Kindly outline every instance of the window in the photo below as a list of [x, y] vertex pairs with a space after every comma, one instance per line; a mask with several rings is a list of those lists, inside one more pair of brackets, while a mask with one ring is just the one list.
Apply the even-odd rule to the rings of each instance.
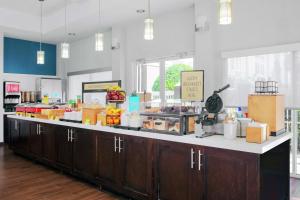
[[151, 93], [153, 102], [159, 102], [163, 101], [164, 102], [171, 103], [180, 98], [180, 92], [179, 88], [180, 84], [180, 79], [181, 71], [193, 70], [194, 59], [190, 57], [189, 58], [171, 59], [166, 59], [159, 62], [147, 62], [143, 64], [137, 64], [137, 90], [141, 92], [145, 90]]
[[144, 65], [146, 72], [146, 76], [144, 77], [146, 81], [146, 91], [152, 93], [152, 101], [160, 102], [161, 101], [160, 96], [160, 81], [159, 77], [160, 73], [160, 63], [156, 63], [149, 63]]
[[[175, 91], [178, 92], [180, 92], [178, 90], [180, 86], [181, 80], [180, 82], [180, 77], [181, 71], [188, 71], [193, 70], [193, 59], [189, 58], [184, 59], [172, 60], [167, 60], [165, 63], [165, 99], [167, 103], [171, 103], [176, 99], [180, 99], [179, 94], [175, 95]], [[176, 90], [178, 87], [177, 91]]]
[[223, 93], [224, 97], [224, 101], [225, 105], [230, 106], [247, 106], [247, 96], [255, 91], [255, 81], [260, 80], [273, 80], [279, 82], [279, 92], [286, 95], [287, 102], [285, 103], [288, 105], [292, 105], [293, 101], [293, 92], [294, 90], [292, 82], [293, 67], [292, 64], [292, 52], [284, 52], [286, 53], [281, 53], [261, 55], [254, 56], [240, 57], [228, 58], [227, 61], [224, 75], [225, 75], [224, 79], [225, 83], [229, 83], [231, 85], [230, 89]]
[[[277, 53], [271, 53], [259, 55], [236, 57], [231, 56], [226, 58], [223, 79], [224, 83], [228, 83], [232, 86], [222, 94], [225, 106], [238, 106], [247, 107], [247, 95], [255, 92], [255, 81], [260, 80], [273, 80], [279, 82], [279, 92], [285, 95], [286, 110], [285, 115], [285, 120], [286, 130], [293, 133], [293, 138], [291, 144], [291, 160], [290, 171], [292, 176], [300, 177], [300, 92], [296, 92], [300, 90], [300, 51], [289, 51]], [[267, 51], [272, 52], [271, 48]], [[230, 53], [226, 55], [233, 55]]]
[[112, 80], [112, 71], [105, 71], [103, 72], [99, 72], [86, 74], [72, 75], [68, 77], [69, 99], [76, 99], [77, 97], [82, 95], [82, 83], [85, 82], [104, 81], [108, 81]]

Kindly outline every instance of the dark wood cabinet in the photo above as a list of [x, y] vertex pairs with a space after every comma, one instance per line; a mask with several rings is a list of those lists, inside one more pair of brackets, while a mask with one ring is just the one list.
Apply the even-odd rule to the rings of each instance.
[[205, 174], [205, 186], [206, 190], [205, 192], [207, 200], [238, 200], [242, 199], [246, 200], [259, 199], [259, 181], [258, 173], [259, 174], [258, 156], [255, 154], [212, 148], [205, 148], [204, 156], [205, 160], [204, 162]]
[[96, 136], [95, 132], [87, 130], [68, 127], [61, 126], [57, 126], [56, 131], [56, 136], [57, 158], [57, 163], [61, 168], [69, 173], [72, 173], [78, 175], [83, 178], [87, 179], [92, 180], [96, 177], [97, 165], [97, 156], [96, 147], [97, 143]]
[[56, 145], [55, 138], [55, 127], [54, 125], [46, 124], [42, 123], [41, 125], [40, 123], [40, 132], [42, 143], [42, 157], [43, 161], [52, 164], [54, 164], [56, 160], [56, 150], [55, 143]]
[[10, 135], [9, 133], [10, 141], [10, 146], [12, 149], [16, 149], [18, 148], [19, 138], [19, 121], [15, 119], [9, 119], [8, 124], [9, 122], [9, 129]]
[[24, 121], [19, 121], [19, 139], [18, 144], [19, 142], [18, 148], [19, 148], [21, 152], [26, 153], [29, 151], [29, 145], [30, 129], [30, 122], [23, 120]]
[[56, 157], [55, 136], [55, 126], [50, 124], [31, 122], [29, 128], [30, 128], [29, 147], [31, 155], [35, 158], [42, 161], [47, 163], [52, 164], [56, 161]]
[[118, 185], [118, 180], [119, 175], [118, 170], [119, 166], [118, 139], [119, 136], [115, 134], [107, 133], [99, 133], [97, 139], [98, 146], [97, 151], [98, 163], [97, 176], [100, 181], [101, 182], [105, 185]]
[[10, 129], [9, 122], [10, 124], [9, 120], [10, 121], [8, 118], [9, 115], [4, 114], [3, 117], [3, 126], [4, 124], [3, 128], [4, 142], [5, 144], [9, 144], [10, 143], [10, 139], [9, 137], [10, 133]]
[[192, 146], [191, 152], [193, 156], [192, 162], [193, 166], [193, 168], [191, 165], [191, 172], [189, 180], [189, 199], [192, 200], [200, 200], [205, 199], [205, 189], [204, 191], [205, 185], [205, 174], [204, 161], [205, 163], [204, 156], [204, 148], [201, 146]]
[[289, 199], [289, 154], [290, 140], [283, 143], [263, 154], [256, 154], [173, 142], [119, 134], [82, 129], [56, 125], [9, 118], [8, 120], [10, 147], [16, 152], [43, 162], [47, 165], [51, 165], [78, 177], [82, 178], [123, 194], [133, 199], [144, 200], [152, 200], [156, 199], [165, 200], [232, 200]]
[[29, 144], [30, 142], [29, 148], [30, 154], [35, 158], [41, 158], [42, 156], [42, 138], [40, 134], [40, 124], [38, 123], [32, 122], [30, 125], [30, 131]]
[[57, 126], [55, 130], [56, 134], [56, 138], [57, 156], [57, 164], [62, 168], [71, 172], [72, 171], [73, 161], [73, 145], [71, 139], [71, 132], [72, 130], [72, 134], [74, 130], [72, 128], [63, 126]]
[[92, 179], [96, 177], [97, 163], [96, 145], [97, 145], [96, 135], [94, 131], [92, 131], [81, 129], [74, 129], [74, 132], [72, 137], [73, 149], [73, 169], [74, 173], [79, 174], [85, 178]]
[[119, 146], [121, 157], [121, 179], [123, 188], [133, 196], [140, 199], [152, 199], [153, 192], [154, 188], [153, 173], [154, 168], [153, 164], [154, 160], [154, 149], [153, 140], [148, 139], [139, 137], [124, 136], [120, 138], [120, 148]]
[[114, 186], [114, 189], [125, 192], [129, 196], [133, 197], [136, 199], [152, 199], [153, 195], [154, 181], [153, 182], [154, 172], [154, 168], [153, 164], [155, 155], [153, 141], [149, 139], [138, 137], [125, 136], [109, 133], [98, 134], [98, 152], [97, 150], [98, 158], [98, 178], [103, 185], [108, 186]]
[[157, 164], [157, 191], [158, 199], [165, 200], [180, 200], [184, 199], [189, 200], [204, 199], [203, 189], [202, 189], [204, 177], [203, 175], [202, 156], [201, 149], [190, 145], [161, 141], [160, 141], [158, 145]]

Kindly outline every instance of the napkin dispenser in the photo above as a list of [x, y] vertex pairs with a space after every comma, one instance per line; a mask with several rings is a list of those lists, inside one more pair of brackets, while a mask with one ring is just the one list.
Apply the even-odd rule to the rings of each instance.
[[269, 126], [266, 124], [254, 122], [252, 123], [250, 123], [246, 128], [246, 141], [250, 143], [256, 143], [260, 144], [268, 140], [270, 133]]

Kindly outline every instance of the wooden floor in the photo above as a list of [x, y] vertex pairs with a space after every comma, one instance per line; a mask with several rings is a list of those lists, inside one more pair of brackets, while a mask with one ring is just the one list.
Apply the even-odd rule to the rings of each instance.
[[[0, 200], [118, 200], [125, 199], [105, 191], [101, 192], [95, 187], [63, 174], [27, 160], [21, 157], [15, 155], [6, 147], [1, 146], [0, 149]], [[291, 179], [291, 200], [300, 200], [300, 179]]]
[[108, 192], [100, 192], [96, 187], [77, 180], [53, 170], [47, 168], [41, 165], [32, 162], [15, 155], [6, 147], [1, 146], [0, 149], [0, 200], [112, 200], [123, 199]]

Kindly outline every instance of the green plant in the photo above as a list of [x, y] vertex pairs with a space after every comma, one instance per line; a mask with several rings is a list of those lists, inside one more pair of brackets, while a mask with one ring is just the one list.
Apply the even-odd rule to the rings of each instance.
[[[191, 66], [184, 64], [174, 64], [167, 69], [166, 74], [166, 80], [165, 82], [166, 86], [166, 90], [171, 91], [173, 91], [175, 88], [180, 82], [180, 75], [181, 71], [189, 71], [193, 69]], [[155, 80], [152, 87], [152, 91], [160, 91], [160, 76], [158, 76]]]

